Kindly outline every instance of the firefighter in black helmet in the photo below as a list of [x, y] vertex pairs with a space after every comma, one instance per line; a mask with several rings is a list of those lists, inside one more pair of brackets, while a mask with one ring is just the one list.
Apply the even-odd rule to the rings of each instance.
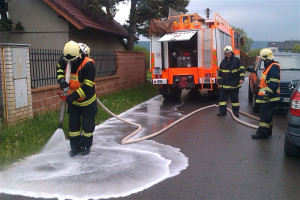
[[234, 55], [233, 50], [231, 46], [226, 46], [224, 49], [225, 58], [222, 61], [219, 68], [218, 73], [219, 95], [219, 112], [216, 116], [226, 116], [227, 112], [227, 98], [230, 94], [232, 107], [233, 112], [236, 117], [239, 117], [239, 105], [240, 107], [238, 95], [239, 93], [239, 89], [244, 80], [245, 74], [245, 68], [243, 67], [241, 62], [239, 58]]
[[64, 55], [63, 59], [71, 62], [71, 72], [69, 84], [65, 81], [65, 77], [66, 65], [62, 64], [58, 64], [57, 69], [58, 81], [62, 89], [69, 86], [68, 96], [67, 97], [69, 120], [69, 130], [71, 151], [69, 153], [71, 157], [72, 157], [80, 153], [83, 155], [89, 154], [93, 139], [93, 134], [95, 127], [95, 117], [98, 111], [96, 100], [95, 87], [95, 72], [94, 61], [86, 56], [80, 47], [79, 44], [73, 41], [70, 41], [65, 44], [63, 51]]

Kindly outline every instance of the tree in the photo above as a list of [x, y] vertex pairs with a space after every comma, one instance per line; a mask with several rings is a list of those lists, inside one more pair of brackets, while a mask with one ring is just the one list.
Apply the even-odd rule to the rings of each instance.
[[300, 53], [300, 45], [299, 44], [295, 44], [293, 48], [293, 52], [298, 53]]
[[261, 49], [252, 49], [248, 51], [248, 55], [253, 58], [255, 58], [259, 53]]
[[[101, 14], [107, 17], [108, 19], [113, 20], [117, 11], [117, 9], [116, 7], [119, 3], [127, 1], [125, 0], [88, 0], [86, 1], [88, 8], [90, 8], [93, 13], [96, 14]], [[105, 11], [103, 9], [104, 7]]]
[[186, 8], [191, 0], [141, 0], [143, 1], [139, 1], [139, 3], [137, 6], [137, 17], [136, 15], [137, 29], [138, 35], [142, 35], [145, 37], [149, 37], [148, 34], [150, 21], [153, 19], [157, 19], [164, 20], [168, 18], [169, 8], [170, 7], [180, 12], [186, 13], [188, 11]]
[[233, 29], [241, 35], [239, 36], [244, 38], [244, 45], [241, 46], [241, 50], [242, 50], [247, 53], [248, 53], [251, 48], [251, 44], [253, 43], [253, 39], [252, 39], [249, 37], [248, 36], [246, 32], [241, 28], [233, 27]]
[[[167, 19], [170, 6], [175, 9], [182, 12], [187, 12], [186, 8], [188, 5], [190, 0], [131, 0], [131, 4], [129, 20], [127, 22], [128, 24], [123, 26], [128, 29], [128, 34], [127, 41], [121, 38], [120, 37], [120, 42], [123, 47], [127, 50], [134, 50], [134, 43], [136, 35], [142, 35], [148, 38], [148, 32], [150, 21], [153, 19]], [[116, 6], [118, 3], [129, 1], [127, 0], [87, 0], [87, 4], [90, 9], [95, 13], [99, 13], [103, 14], [109, 18], [109, 19], [113, 19], [117, 11]], [[105, 8], [106, 12], [101, 8]]]

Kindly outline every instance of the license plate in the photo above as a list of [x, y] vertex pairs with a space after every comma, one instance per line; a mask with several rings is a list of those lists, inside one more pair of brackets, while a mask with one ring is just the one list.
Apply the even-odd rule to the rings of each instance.
[[210, 83], [210, 78], [204, 78], [204, 83]]
[[283, 102], [290, 102], [290, 98], [283, 98]]

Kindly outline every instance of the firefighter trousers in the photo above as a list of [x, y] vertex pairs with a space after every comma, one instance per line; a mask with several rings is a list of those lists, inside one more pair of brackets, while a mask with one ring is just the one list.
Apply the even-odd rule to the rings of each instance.
[[221, 113], [225, 114], [227, 110], [227, 101], [228, 95], [230, 95], [232, 107], [232, 111], [236, 114], [237, 113], [239, 113], [239, 107], [240, 107], [238, 95], [239, 95], [239, 88], [235, 89], [226, 90], [221, 88], [219, 90], [219, 109], [220, 113]]
[[[98, 110], [96, 101], [94, 101], [94, 102], [86, 106], [79, 106], [72, 104], [68, 104], [69, 124], [70, 145], [72, 151], [79, 151], [82, 149], [88, 149], [92, 146], [93, 138], [93, 133], [95, 129], [95, 117], [97, 114]], [[81, 124], [82, 126], [82, 132], [81, 129]]]
[[260, 116], [259, 127], [257, 131], [257, 134], [263, 135], [267, 135], [272, 133], [272, 129], [273, 125], [272, 116], [275, 106], [276, 103], [274, 102], [269, 102], [267, 103], [263, 103], [259, 104], [259, 114]]

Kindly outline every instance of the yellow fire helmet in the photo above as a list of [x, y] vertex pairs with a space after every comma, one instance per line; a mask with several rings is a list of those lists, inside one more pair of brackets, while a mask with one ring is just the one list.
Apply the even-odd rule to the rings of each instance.
[[259, 57], [263, 60], [273, 60], [274, 58], [273, 52], [272, 50], [268, 48], [265, 48], [261, 50], [259, 54]]
[[71, 40], [72, 41], [67, 42], [65, 45], [63, 50], [64, 56], [67, 61], [71, 61], [77, 59], [75, 58], [81, 57], [81, 53], [80, 53], [81, 51], [79, 46], [78, 43], [75, 42]]
[[90, 49], [86, 44], [82, 43], [78, 43], [83, 54], [87, 55], [88, 57], [90, 53]]
[[224, 53], [234, 52], [233, 51], [233, 50], [231, 46], [226, 46], [224, 49]]

